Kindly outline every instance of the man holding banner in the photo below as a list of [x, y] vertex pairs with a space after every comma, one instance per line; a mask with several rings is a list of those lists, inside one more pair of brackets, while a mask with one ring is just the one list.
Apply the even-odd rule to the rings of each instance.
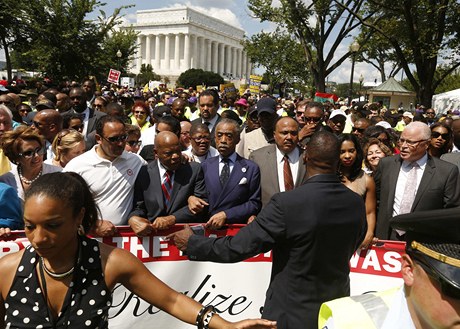
[[324, 131], [314, 134], [308, 145], [305, 158], [307, 162], [307, 180], [305, 184], [292, 191], [276, 194], [254, 220], [232, 237], [210, 238], [194, 235], [187, 225], [184, 230], [169, 235], [179, 249], [186, 252], [190, 260], [204, 260], [228, 263], [241, 261], [257, 254], [273, 250], [273, 264], [270, 285], [267, 291], [262, 317], [276, 320], [280, 329], [316, 328], [318, 313], [321, 304], [333, 296], [349, 296], [349, 259], [361, 243], [367, 228], [364, 203], [361, 197], [344, 186], [336, 176], [340, 147], [337, 139], [333, 134]]

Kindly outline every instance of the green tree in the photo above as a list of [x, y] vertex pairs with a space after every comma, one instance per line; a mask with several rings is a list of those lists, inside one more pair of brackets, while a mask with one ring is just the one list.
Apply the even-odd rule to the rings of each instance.
[[245, 40], [243, 44], [246, 52], [256, 67], [261, 67], [265, 68], [264, 78], [268, 81], [270, 92], [273, 92], [273, 88], [280, 83], [292, 84], [295, 82], [304, 85], [308, 83], [310, 79], [310, 73], [305, 69], [307, 62], [303, 50], [299, 42], [290, 35], [278, 29], [271, 33], [262, 32], [254, 35], [250, 38]]
[[136, 78], [137, 83], [142, 86], [143, 86], [150, 81], [159, 81], [161, 80], [161, 76], [155, 73], [154, 72], [152, 66], [149, 64], [142, 64], [139, 73]]
[[183, 72], [179, 77], [176, 83], [179, 87], [187, 88], [191, 87], [195, 88], [197, 85], [214, 86], [218, 86], [224, 83], [224, 79], [218, 74], [213, 72], [207, 71], [200, 69], [190, 69]]
[[[121, 34], [114, 31], [115, 27], [121, 23], [119, 19], [121, 10], [127, 7], [119, 7], [108, 17], [102, 9], [99, 16], [96, 20], [88, 20], [87, 15], [105, 5], [99, 1], [95, 0], [36, 0], [32, 1], [18, 0], [22, 5], [19, 15], [20, 19], [20, 27], [11, 29], [11, 46], [18, 54], [31, 60], [35, 68], [55, 80], [59, 80], [65, 77], [79, 79], [89, 75], [106, 76], [108, 70], [105, 55], [105, 41], [111, 36], [118, 38]], [[129, 58], [132, 47], [127, 47], [124, 55]], [[17, 0], [4, 0], [9, 3]]]
[[[347, 51], [341, 56], [335, 56], [338, 49], [361, 24], [352, 13], [361, 11], [365, 0], [314, 0], [310, 1], [298, 0], [278, 0], [279, 4], [275, 6], [272, 0], [248, 0], [248, 6], [253, 15], [263, 21], [270, 21], [295, 36], [302, 46], [308, 69], [312, 75], [317, 91], [325, 91], [325, 78], [341, 65], [345, 60], [351, 56], [351, 51]], [[367, 18], [373, 14], [369, 13]]]
[[[417, 94], [417, 102], [429, 107], [434, 92], [444, 79], [457, 69], [460, 65], [458, 58], [460, 41], [459, 37], [460, 27], [460, 3], [456, 0], [439, 0], [435, 1], [429, 0], [404, 0], [400, 1], [386, 0], [368, 0], [367, 14], [371, 12], [374, 14], [370, 20], [359, 11], [352, 12], [366, 27], [375, 31], [387, 40], [391, 46], [410, 83]], [[436, 72], [439, 62], [443, 63], [444, 70]], [[412, 69], [411, 62], [415, 67], [415, 75]]]

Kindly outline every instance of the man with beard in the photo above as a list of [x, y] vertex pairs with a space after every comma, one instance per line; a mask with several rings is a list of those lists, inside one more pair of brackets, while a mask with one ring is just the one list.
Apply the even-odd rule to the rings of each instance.
[[196, 122], [203, 123], [207, 125], [211, 134], [211, 144], [214, 148], [216, 146], [215, 139], [215, 129], [217, 125], [221, 118], [217, 111], [219, 107], [219, 97], [216, 91], [209, 89], [202, 92], [199, 97], [199, 108], [201, 117], [192, 121], [192, 124]]
[[73, 159], [66, 165], [65, 170], [75, 172], [81, 175], [86, 181], [91, 188], [96, 202], [101, 212], [102, 220], [98, 222], [96, 233], [100, 235], [112, 235], [115, 231], [115, 225], [126, 225], [133, 202], [134, 191], [133, 187], [138, 173], [141, 167], [146, 163], [141, 157], [136, 154], [124, 151], [127, 138], [125, 123], [118, 117], [110, 116], [104, 116], [99, 122], [96, 128], [96, 140], [97, 144], [90, 150], [83, 154]]
[[[261, 210], [261, 202], [260, 195], [261, 191], [260, 184], [260, 174], [259, 167], [253, 162], [243, 158], [234, 151], [239, 141], [240, 132], [238, 123], [231, 119], [224, 118], [217, 124], [215, 137], [219, 156], [210, 158], [203, 162], [202, 165], [205, 177], [206, 188], [208, 192], [209, 212], [210, 218], [205, 226], [211, 229], [219, 229], [225, 224], [244, 224]], [[204, 210], [208, 203], [199, 198], [191, 197], [189, 200], [189, 205], [192, 213], [199, 213]]]
[[303, 151], [298, 147], [299, 135], [299, 126], [296, 120], [290, 117], [279, 117], [275, 123], [274, 136], [275, 140], [275, 144], [268, 145], [251, 153], [250, 160], [254, 161], [260, 167], [261, 176], [262, 202], [263, 206], [267, 205], [273, 195], [277, 193], [291, 190], [301, 185], [305, 179], [306, 172], [306, 168], [303, 162]]

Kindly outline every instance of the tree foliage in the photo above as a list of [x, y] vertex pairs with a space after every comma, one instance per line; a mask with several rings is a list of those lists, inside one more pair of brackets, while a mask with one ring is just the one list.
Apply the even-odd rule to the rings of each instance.
[[218, 86], [224, 83], [224, 79], [218, 74], [213, 72], [207, 71], [200, 69], [190, 69], [183, 72], [179, 77], [176, 84], [181, 87], [187, 88], [191, 87], [195, 88], [197, 85], [214, 86]]
[[[447, 76], [460, 66], [459, 56], [460, 8], [460, 3], [456, 0], [439, 0], [435, 1], [429, 0], [404, 0], [400, 1], [386, 0], [368, 0], [368, 5], [365, 13], [375, 13], [370, 20], [360, 12], [354, 10], [354, 15], [368, 28], [374, 30], [387, 40], [393, 49], [396, 56], [407, 77], [417, 94], [418, 102], [426, 106], [430, 106], [432, 96], [437, 88]], [[441, 71], [437, 72], [438, 63], [442, 63], [445, 68]], [[411, 67], [411, 62], [415, 67], [415, 75]]]
[[17, 57], [24, 57], [23, 62], [31, 62], [34, 70], [42, 72], [52, 79], [59, 80], [65, 77], [79, 79], [89, 75], [94, 75], [100, 78], [106, 77], [110, 67], [115, 67], [118, 61], [115, 54], [119, 48], [123, 55], [119, 62], [125, 66], [135, 50], [135, 32], [127, 30], [119, 31], [114, 30], [120, 23], [120, 13], [125, 7], [117, 8], [109, 17], [102, 9], [97, 19], [91, 21], [87, 18], [90, 13], [101, 8], [104, 4], [96, 0], [36, 0], [32, 1], [18, 0], [3, 0], [10, 5], [16, 1], [21, 4], [20, 9], [10, 13], [8, 18], [19, 17], [19, 24], [9, 30], [8, 40], [10, 41], [9, 47], [13, 48], [16, 52]]
[[[249, 0], [249, 8], [255, 17], [263, 21], [269, 21], [274, 23], [296, 37], [302, 46], [308, 67], [313, 77], [314, 83], [318, 91], [325, 91], [325, 78], [343, 63], [352, 54], [349, 50], [337, 58], [335, 56], [340, 47], [361, 24], [357, 18], [351, 13], [360, 12], [365, 0], [314, 0], [310, 1], [298, 0], [279, 0], [279, 5], [273, 5], [273, 0]], [[373, 14], [368, 13], [364, 20]]]
[[243, 44], [248, 55], [256, 67], [265, 67], [265, 72], [264, 77], [269, 83], [271, 90], [276, 84], [283, 83], [291, 83], [298, 82], [304, 85], [309, 84], [310, 76], [309, 71], [306, 69], [308, 65], [302, 48], [299, 42], [290, 35], [278, 29], [271, 33], [262, 32], [254, 35], [250, 38], [245, 40]]
[[159, 81], [161, 80], [161, 76], [155, 73], [154, 72], [152, 66], [149, 64], [142, 64], [140, 70], [139, 74], [137, 75], [136, 80], [141, 86], [143, 86], [150, 81]]

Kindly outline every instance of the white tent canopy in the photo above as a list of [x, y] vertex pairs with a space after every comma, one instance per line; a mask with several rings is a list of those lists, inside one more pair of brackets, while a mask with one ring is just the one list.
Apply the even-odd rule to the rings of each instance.
[[437, 111], [435, 112], [439, 114], [443, 114], [450, 110], [460, 110], [460, 89], [455, 89], [457, 90], [452, 90], [447, 92], [435, 95], [432, 98], [432, 107]]

